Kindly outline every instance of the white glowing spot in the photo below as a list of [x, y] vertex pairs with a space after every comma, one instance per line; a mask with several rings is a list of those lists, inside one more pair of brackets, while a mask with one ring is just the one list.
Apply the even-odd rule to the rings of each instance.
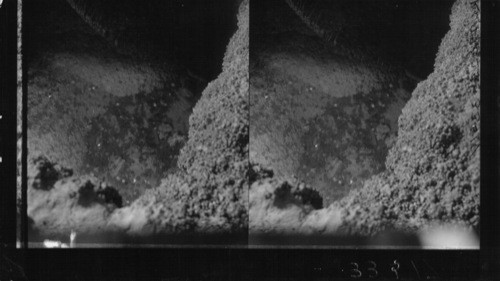
[[412, 148], [408, 146], [403, 146], [402, 149], [403, 152], [412, 152]]
[[70, 234], [70, 246], [72, 249], [75, 245], [75, 243], [76, 235], [77, 235], [75, 231], [73, 229]]
[[452, 225], [442, 225], [423, 230], [418, 234], [420, 242], [424, 248], [443, 249], [479, 249], [479, 239], [477, 234], [472, 230], [465, 227], [456, 226]]
[[68, 248], [68, 245], [63, 243], [59, 241], [48, 240], [44, 240], [43, 244], [45, 248]]

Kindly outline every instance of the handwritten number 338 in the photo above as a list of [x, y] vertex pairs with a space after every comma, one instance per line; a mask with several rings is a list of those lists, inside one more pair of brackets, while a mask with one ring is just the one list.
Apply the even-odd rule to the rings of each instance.
[[[368, 264], [368, 268], [366, 269], [366, 273], [367, 273], [369, 278], [374, 278], [378, 276], [378, 272], [376, 268], [377, 266], [375, 262], [373, 261], [369, 261]], [[353, 278], [360, 278], [364, 275], [363, 274], [359, 267], [359, 264], [354, 262], [351, 262], [350, 264], [352, 268], [351, 267], [351, 272], [350, 277]]]
[[[368, 266], [365, 272], [366, 273], [367, 273], [369, 278], [374, 278], [378, 277], [377, 264], [373, 261], [368, 261]], [[351, 265], [350, 276], [352, 278], [360, 278], [364, 275], [360, 268], [358, 263], [354, 262], [351, 262], [350, 265]], [[391, 264], [391, 270], [395, 275], [397, 279], [399, 279], [399, 275], [398, 270], [399, 272], [400, 265], [397, 260], [393, 260], [395, 261]]]

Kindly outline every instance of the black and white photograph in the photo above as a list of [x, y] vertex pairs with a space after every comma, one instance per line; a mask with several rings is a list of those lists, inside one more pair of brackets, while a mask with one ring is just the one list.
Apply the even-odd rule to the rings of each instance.
[[479, 248], [480, 152], [480, 91], [479, 87], [480, 53], [480, 7], [470, 1], [401, 1], [253, 0], [252, 5], [250, 35], [250, 162], [255, 175], [251, 184], [249, 206], [249, 244], [256, 247], [268, 245], [290, 246], [309, 245], [352, 247]]
[[170, 281], [247, 280], [426, 280], [487, 281], [500, 280], [500, 94], [500, 0], [0, 0], [0, 280], [147, 280]]
[[27, 206], [29, 241], [32, 247], [110, 247], [156, 244], [204, 244], [247, 245], [248, 142], [247, 94], [248, 82], [248, 3], [234, 0], [211, 1], [197, 0], [147, 1], [97, 0], [36, 0], [23, 2], [23, 58], [27, 87]]

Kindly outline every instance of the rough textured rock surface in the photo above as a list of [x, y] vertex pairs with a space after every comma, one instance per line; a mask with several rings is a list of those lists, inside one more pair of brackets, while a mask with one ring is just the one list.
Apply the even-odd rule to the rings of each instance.
[[[248, 42], [248, 0], [241, 4], [238, 20], [239, 29], [229, 43], [223, 65], [223, 72], [217, 79], [208, 85], [196, 106], [190, 119], [189, 140], [183, 148], [179, 157], [179, 166], [182, 171], [164, 180], [160, 187], [149, 192], [132, 205], [129, 212], [126, 208], [115, 215], [119, 216], [125, 213], [135, 214], [134, 208], [149, 210], [167, 208], [176, 209], [164, 212], [162, 216], [151, 216], [146, 224], [157, 225], [158, 232], [164, 230], [164, 225], [174, 224], [171, 221], [178, 221], [177, 217], [182, 218], [180, 225], [202, 233], [220, 233], [229, 232], [246, 233], [248, 224], [248, 145]], [[131, 229], [142, 229], [135, 226]]]
[[[459, 0], [453, 5], [450, 21], [450, 30], [442, 41], [436, 59], [433, 73], [415, 89], [398, 122], [398, 137], [386, 160], [387, 171], [372, 178], [364, 183], [364, 187], [352, 191], [346, 197], [324, 209], [331, 212], [325, 218], [337, 218], [325, 226], [318, 224], [316, 230], [318, 234], [347, 234], [374, 235], [388, 229], [393, 229], [414, 233], [436, 224], [451, 223], [477, 229], [479, 224], [479, 62], [480, 13], [477, 1]], [[274, 195], [280, 192], [284, 183], [268, 179], [261, 179], [252, 184], [250, 192], [250, 230], [256, 229], [261, 233], [279, 232], [284, 228], [300, 233], [306, 233], [310, 227], [303, 226], [310, 216], [316, 216], [320, 210], [313, 210], [295, 202], [289, 208], [278, 208]], [[264, 210], [259, 210], [255, 220], [252, 216], [254, 213], [253, 206], [269, 206]], [[285, 221], [275, 216], [288, 217]]]
[[[398, 140], [390, 151], [386, 161], [387, 173], [376, 177], [365, 183], [364, 188], [353, 193], [341, 202], [342, 208], [350, 212], [356, 207], [361, 208], [354, 224], [347, 222], [346, 227], [351, 231], [369, 234], [379, 231], [384, 224], [389, 224], [393, 227], [414, 230], [425, 227], [433, 223], [441, 223], [445, 222], [463, 224], [477, 229], [479, 225], [480, 133], [479, 128], [480, 110], [479, 74], [480, 56], [479, 52], [480, 32], [480, 12], [477, 1], [458, 0], [453, 7], [450, 22], [450, 30], [442, 41], [436, 59], [434, 72], [415, 89], [399, 120]], [[370, 210], [364, 207], [371, 203]], [[380, 202], [373, 206], [373, 201]]]
[[[69, 229], [82, 233], [95, 234], [99, 232], [119, 233], [134, 236], [141, 236], [184, 233], [246, 235], [248, 226], [248, 124], [248, 52], [249, 2], [244, 0], [240, 7], [238, 19], [238, 29], [228, 45], [223, 64], [223, 72], [204, 90], [201, 98], [196, 105], [189, 121], [189, 139], [180, 154], [177, 171], [163, 179], [159, 186], [148, 191], [127, 207], [108, 209], [106, 204], [78, 204], [79, 196], [73, 196], [74, 192], [85, 188], [87, 180], [92, 183], [91, 191], [102, 185], [99, 180], [91, 176], [60, 179], [56, 176], [50, 177], [53, 188], [36, 188], [34, 184], [30, 184], [30, 216], [34, 221], [34, 228], [40, 235], [45, 237], [57, 234], [68, 233]], [[31, 165], [32, 172], [30, 178], [34, 182], [35, 178], [45, 178], [44, 171], [53, 171], [54, 169], [41, 169], [41, 165]], [[85, 215], [92, 215], [90, 221]]]

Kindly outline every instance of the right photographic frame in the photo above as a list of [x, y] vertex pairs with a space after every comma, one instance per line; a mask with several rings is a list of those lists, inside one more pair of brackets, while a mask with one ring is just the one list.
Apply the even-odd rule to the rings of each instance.
[[251, 5], [250, 42], [250, 140], [249, 247], [311, 247], [453, 249], [479, 249], [480, 170], [480, 2], [460, 0], [450, 1], [384, 0], [380, 1], [340, 0], [253, 0]]

